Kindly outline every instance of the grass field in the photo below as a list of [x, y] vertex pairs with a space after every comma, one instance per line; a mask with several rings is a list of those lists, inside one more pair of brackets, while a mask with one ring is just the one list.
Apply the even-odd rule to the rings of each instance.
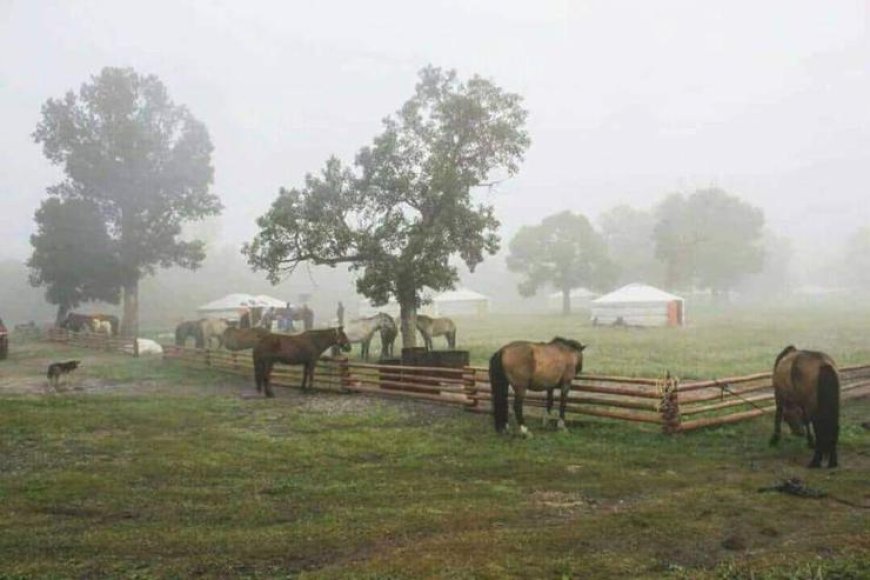
[[[870, 400], [849, 401], [843, 411], [839, 470], [805, 470], [810, 454], [802, 440], [788, 438], [776, 449], [768, 448], [769, 418], [668, 438], [652, 428], [599, 421], [584, 421], [565, 434], [539, 429], [532, 440], [494, 436], [490, 417], [423, 404], [326, 393], [306, 396], [285, 388], [271, 401], [255, 397], [250, 380], [191, 369], [153, 359], [139, 359], [42, 344], [16, 342], [0, 370], [0, 577], [122, 577], [505, 578], [858, 578], [870, 576], [870, 523], [865, 506], [870, 505], [870, 432], [861, 426], [870, 411]], [[460, 346], [470, 346], [475, 362], [482, 363], [499, 344], [515, 338], [546, 338], [559, 333], [591, 343], [586, 370], [652, 376], [668, 368], [685, 376], [716, 376], [767, 369], [771, 358], [787, 343], [826, 349], [842, 362], [870, 362], [868, 313], [769, 312], [765, 320], [749, 311], [722, 316], [698, 313], [689, 329], [637, 330], [591, 328], [583, 320], [513, 316], [460, 325]], [[47, 393], [43, 372], [47, 361], [80, 357], [85, 364], [60, 393]], [[787, 477], [798, 477], [838, 499], [810, 499], [756, 491]]]

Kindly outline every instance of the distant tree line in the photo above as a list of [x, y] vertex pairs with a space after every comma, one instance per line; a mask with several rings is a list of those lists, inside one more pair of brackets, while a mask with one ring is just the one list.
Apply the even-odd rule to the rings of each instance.
[[582, 287], [597, 290], [611, 289], [618, 282], [643, 281], [661, 284], [669, 289], [707, 289], [716, 294], [729, 291], [749, 275], [760, 272], [764, 263], [764, 217], [761, 210], [720, 189], [700, 189], [688, 195], [673, 193], [648, 212], [623, 205], [615, 207], [601, 216], [600, 230], [596, 230], [585, 216], [564, 211], [545, 218], [539, 225], [522, 227], [511, 241], [507, 263], [509, 270], [522, 274], [518, 289], [523, 296], [532, 296], [542, 287], [552, 287], [563, 294], [563, 313], [570, 313], [570, 291]]

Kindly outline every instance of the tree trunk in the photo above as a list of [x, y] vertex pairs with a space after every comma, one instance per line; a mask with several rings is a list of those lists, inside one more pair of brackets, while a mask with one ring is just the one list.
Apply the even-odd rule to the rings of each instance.
[[123, 314], [120, 332], [121, 336], [129, 338], [134, 338], [138, 336], [138, 281], [138, 277], [123, 286]]
[[415, 299], [413, 297], [409, 299], [400, 299], [400, 312], [401, 324], [402, 344], [404, 348], [416, 347], [416, 318], [417, 316]]
[[59, 304], [56, 319], [56, 326], [58, 326], [66, 319], [70, 309], [69, 305], [65, 304]]
[[571, 309], [570, 288], [562, 288], [562, 312], [563, 316], [567, 316], [571, 314]]

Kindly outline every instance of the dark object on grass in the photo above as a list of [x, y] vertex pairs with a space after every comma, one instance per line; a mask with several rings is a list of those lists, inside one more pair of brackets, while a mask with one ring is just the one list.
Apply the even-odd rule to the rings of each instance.
[[69, 374], [80, 366], [80, 360], [71, 360], [69, 361], [53, 363], [48, 366], [47, 377], [51, 385], [56, 388], [58, 387], [60, 378], [63, 375]]
[[817, 498], [823, 498], [828, 496], [827, 492], [811, 488], [806, 486], [803, 481], [798, 478], [790, 478], [772, 486], [762, 487], [757, 490], [761, 492], [776, 491], [800, 497]]

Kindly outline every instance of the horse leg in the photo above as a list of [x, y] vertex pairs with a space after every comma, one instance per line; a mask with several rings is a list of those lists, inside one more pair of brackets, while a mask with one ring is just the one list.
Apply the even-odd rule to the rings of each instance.
[[514, 398], [514, 411], [520, 435], [527, 438], [532, 436], [531, 432], [527, 428], [524, 423], [523, 413], [524, 389], [515, 389]]
[[361, 356], [363, 360], [368, 361], [369, 357], [369, 353], [370, 339], [366, 340], [364, 339], [361, 343]]
[[775, 397], [776, 407], [774, 421], [774, 431], [769, 443], [770, 446], [774, 446], [779, 443], [781, 436], [781, 425], [783, 417], [783, 403], [781, 397], [777, 394]]
[[563, 384], [560, 388], [561, 392], [560, 404], [559, 419], [557, 423], [557, 428], [560, 430], [566, 430], [565, 416], [568, 396], [571, 386], [570, 380], [567, 384]]
[[265, 392], [266, 397], [270, 398], [274, 398], [274, 393], [271, 386], [270, 381], [270, 377], [274, 366], [274, 362], [270, 360], [265, 363], [265, 367], [263, 377], [263, 384]]
[[545, 428], [547, 427], [551, 420], [551, 412], [553, 405], [554, 400], [553, 389], [546, 389], [547, 398], [546, 403], [546, 410], [542, 420], [542, 427]]

